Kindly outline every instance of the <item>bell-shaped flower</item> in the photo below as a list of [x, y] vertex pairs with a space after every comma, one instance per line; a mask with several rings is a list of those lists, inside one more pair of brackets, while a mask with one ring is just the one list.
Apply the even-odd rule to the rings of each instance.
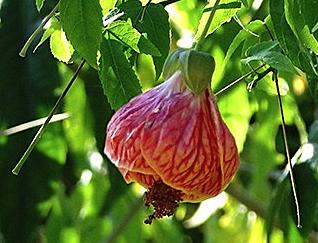
[[235, 140], [221, 117], [210, 88], [211, 79], [214, 68], [214, 61], [212, 57], [204, 53], [191, 50], [176, 50], [166, 61], [163, 74], [166, 79], [162, 84], [134, 98], [116, 112], [108, 124], [105, 148], [105, 153], [118, 168], [127, 183], [136, 182], [147, 188], [145, 199], [146, 205], [153, 205], [155, 209], [154, 215], [150, 215], [146, 223], [151, 223], [152, 219], [172, 214], [180, 201], [197, 202], [215, 196], [224, 190], [231, 180], [238, 169], [239, 161]]

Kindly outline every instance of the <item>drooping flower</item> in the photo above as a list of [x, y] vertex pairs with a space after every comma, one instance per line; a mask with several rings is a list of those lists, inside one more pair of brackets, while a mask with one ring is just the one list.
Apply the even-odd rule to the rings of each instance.
[[163, 74], [166, 81], [154, 88], [134, 98], [116, 112], [108, 124], [105, 148], [105, 153], [118, 168], [127, 183], [137, 182], [146, 188], [145, 202], [146, 206], [153, 205], [156, 211], [144, 222], [149, 223], [155, 218], [160, 218], [166, 215], [170, 216], [181, 201], [197, 202], [215, 196], [224, 190], [231, 180], [238, 168], [239, 162], [237, 148], [233, 137], [221, 117], [210, 88], [210, 83], [214, 67], [214, 61], [212, 57], [204, 53], [191, 50], [176, 50], [166, 61]]

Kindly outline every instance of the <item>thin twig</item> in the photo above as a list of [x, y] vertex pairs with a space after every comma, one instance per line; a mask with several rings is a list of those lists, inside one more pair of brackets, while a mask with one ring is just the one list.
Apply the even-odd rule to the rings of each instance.
[[[7, 136], [11, 135], [27, 130], [41, 125], [44, 124], [47, 118], [48, 117], [43, 117], [45, 118], [42, 118], [28, 122], [12, 127], [11, 127], [0, 132], [0, 136]], [[53, 116], [49, 123], [51, 123], [63, 120], [68, 118], [71, 116], [67, 113], [60, 113], [62, 114], [57, 114]]]
[[233, 81], [229, 84], [224, 87], [220, 90], [215, 93], [214, 96], [218, 96], [222, 94], [222, 93], [238, 83], [257, 71], [258, 70], [265, 66], [265, 64], [262, 65], [249, 72], [237, 79]]
[[286, 130], [285, 127], [285, 121], [283, 109], [281, 96], [279, 87], [277, 75], [277, 71], [275, 70], [273, 73], [273, 78], [275, 82], [278, 96], [278, 102], [281, 116], [282, 126], [282, 130], [284, 143], [287, 160], [289, 167], [290, 176], [292, 188], [292, 190], [295, 202], [297, 219], [297, 227], [300, 228], [301, 228], [300, 212], [297, 194], [296, 191], [296, 187], [295, 183], [294, 178], [292, 167], [293, 167], [292, 164], [290, 157]]
[[143, 7], [141, 16], [139, 21], [142, 22], [143, 22], [145, 14], [147, 9], [150, 5], [152, 0], [148, 0], [148, 1], [144, 7]]
[[43, 28], [45, 25], [49, 20], [55, 13], [57, 10], [59, 6], [59, 3], [56, 4], [56, 5], [48, 15], [44, 18], [42, 22], [31, 35], [26, 42], [21, 50], [19, 54], [21, 57], [25, 57], [28, 49], [35, 38], [43, 29]]
[[82, 60], [80, 64], [67, 85], [63, 92], [58, 99], [49, 114], [47, 118], [34, 137], [29, 146], [15, 167], [12, 171], [13, 175], [18, 175], [18, 174], [26, 160], [27, 160], [34, 148], [39, 141], [43, 133], [46, 129], [49, 123], [53, 116], [56, 112], [60, 105], [61, 105], [62, 101], [68, 92], [72, 85], [76, 79], [81, 69], [85, 63], [85, 60]]
[[205, 39], [207, 33], [209, 29], [214, 16], [217, 9], [218, 3], [219, 5], [220, 0], [216, 0], [216, 1], [212, 9], [208, 19], [206, 23], [199, 39], [197, 43], [194, 48], [195, 50], [199, 50], [199, 49], [202, 45]]
[[176, 2], [179, 2], [181, 0], [165, 0], [167, 1], [163, 1], [159, 3], [161, 5], [165, 7], [166, 6], [172, 4]]

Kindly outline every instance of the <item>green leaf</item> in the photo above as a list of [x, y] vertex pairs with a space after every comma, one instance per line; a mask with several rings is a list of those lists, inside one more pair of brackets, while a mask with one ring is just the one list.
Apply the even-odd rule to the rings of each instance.
[[279, 52], [278, 43], [277, 41], [263, 41], [265, 42], [258, 43], [251, 47], [246, 51], [246, 56], [253, 56], [260, 55], [264, 55], [268, 52], [274, 50]]
[[[307, 25], [311, 33], [315, 32], [315, 26], [317, 29], [318, 25], [318, 14], [317, 16], [318, 3], [317, 1], [307, 0], [301, 0], [300, 3], [300, 7], [302, 15], [304, 18], [305, 25]], [[317, 35], [316, 38], [317, 40]]]
[[65, 34], [63, 30], [60, 28], [58, 29], [57, 29], [51, 34], [50, 39], [50, 48], [53, 55], [56, 58], [60, 61], [67, 63], [68, 63], [71, 58], [74, 51], [73, 47], [71, 45], [67, 39]]
[[[302, 44], [306, 47], [312, 49], [310, 50], [314, 51], [317, 56], [318, 54], [318, 42], [315, 38], [305, 21], [305, 15], [308, 14], [307, 18], [310, 18], [312, 13], [313, 14], [312, 18], [317, 15], [317, 13], [312, 11], [314, 11], [318, 10], [313, 7], [318, 6], [317, 2], [313, 6], [310, 0], [310, 2], [306, 8], [302, 7], [306, 4], [301, 0], [288, 0], [290, 1], [285, 1], [285, 9], [286, 19], [294, 33], [299, 39]], [[313, 9], [304, 13], [302, 10], [306, 10], [309, 8]]]
[[142, 53], [149, 54], [153, 56], [161, 56], [160, 52], [154, 44], [148, 39], [143, 35], [138, 32], [132, 25], [130, 18], [128, 21], [119, 21], [113, 22], [108, 28], [107, 26], [107, 31], [109, 32], [115, 37], [138, 53]]
[[290, 59], [293, 63], [296, 66], [306, 73], [307, 78], [311, 93], [312, 93], [317, 102], [318, 98], [318, 74], [316, 70], [310, 54], [303, 46], [303, 44], [295, 35], [293, 31], [287, 22], [285, 15], [285, 9], [283, 0], [270, 0], [270, 14], [277, 39], [280, 45], [284, 52]]
[[38, 12], [39, 10], [39, 13], [42, 8], [45, 0], [35, 0], [36, 5]]
[[170, 40], [169, 36], [170, 30], [168, 19], [169, 17], [167, 13], [161, 4], [150, 4], [146, 6], [148, 7], [143, 7], [139, 1], [135, 0], [130, 0], [132, 1], [127, 1], [118, 7], [123, 11], [124, 11], [127, 17], [131, 18], [133, 26], [141, 33], [146, 33], [149, 40], [157, 47], [161, 54], [161, 56], [153, 56], [154, 63], [156, 72], [156, 78], [158, 79], [161, 73], [164, 63], [169, 52], [170, 44]]
[[228, 49], [226, 55], [222, 64], [222, 66], [221, 70], [225, 70], [228, 63], [230, 59], [234, 53], [243, 42], [248, 38], [252, 37], [253, 38], [257, 38], [252, 34], [255, 32], [259, 33], [265, 31], [262, 21], [258, 20], [251, 22], [246, 26], [246, 29], [244, 29], [240, 30], [231, 43], [231, 44]]
[[[214, 17], [207, 33], [207, 35], [211, 34], [218, 28], [223, 24], [230, 21], [231, 19], [237, 12], [240, 8], [240, 7], [236, 4], [240, 2], [234, 1], [234, 2], [230, 0], [220, 0], [220, 5], [222, 4], [234, 7], [234, 8], [217, 9], [215, 13]], [[210, 12], [205, 12], [202, 16], [199, 25], [198, 30], [195, 36], [195, 40], [199, 39], [202, 33], [210, 14]], [[212, 7], [208, 6], [208, 10]]]
[[62, 27], [59, 21], [56, 17], [52, 17], [49, 21], [48, 23], [48, 27], [45, 30], [40, 40], [36, 46], [33, 51], [33, 53], [36, 52], [37, 49], [49, 38], [50, 38], [51, 34], [56, 30]]
[[277, 50], [278, 44], [278, 42], [274, 41], [266, 41], [257, 44], [251, 47], [247, 50], [247, 56], [246, 58], [241, 60], [244, 64], [257, 60], [257, 61], [261, 61], [278, 70], [278, 71], [282, 71], [294, 73], [295, 71], [294, 67], [289, 58], [288, 58], [282, 54]]
[[60, 11], [62, 26], [65, 32], [67, 37], [70, 41], [75, 50], [87, 61], [92, 67], [97, 68], [97, 54], [102, 38], [102, 13], [101, 7], [98, 0], [92, 0], [88, 1], [84, 0], [60, 0]]
[[131, 67], [121, 47], [122, 45], [117, 41], [109, 39], [109, 40], [104, 39], [102, 43], [101, 50], [101, 62], [99, 75], [101, 80], [105, 95], [106, 95], [111, 106], [115, 110], [116, 110], [126, 103], [133, 97], [137, 95], [141, 92], [139, 82], [137, 77], [135, 73]]

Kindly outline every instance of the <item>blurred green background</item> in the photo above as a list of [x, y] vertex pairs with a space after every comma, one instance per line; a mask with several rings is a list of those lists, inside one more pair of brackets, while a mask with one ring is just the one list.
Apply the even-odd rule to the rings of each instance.
[[[251, 93], [246, 90], [246, 85], [251, 79], [242, 82], [216, 99], [222, 115], [235, 137], [240, 151], [241, 163], [240, 170], [227, 192], [199, 204], [181, 204], [174, 217], [155, 221], [151, 226], [142, 223], [151, 210], [144, 208], [142, 201], [142, 188], [134, 184], [126, 185], [117, 170], [103, 154], [106, 125], [113, 113], [104, 94], [96, 71], [85, 65], [75, 84], [65, 99], [59, 113], [68, 113], [70, 117], [62, 121], [51, 124], [18, 176], [14, 176], [11, 171], [36, 133], [36, 128], [6, 136], [0, 135], [0, 243], [47, 242], [75, 243], [80, 242], [202, 242], [243, 242], [302, 242], [305, 238], [318, 243], [317, 230], [317, 171], [316, 160], [317, 126], [315, 122], [317, 110], [304, 75], [281, 74], [280, 79], [285, 93], [283, 98], [291, 156], [298, 151], [300, 164], [295, 168], [295, 173], [300, 200], [304, 230], [298, 231], [295, 226], [294, 202], [290, 192], [288, 178], [281, 180], [281, 175], [286, 165], [280, 118], [274, 86], [269, 74]], [[29, 52], [26, 58], [19, 57], [18, 53], [28, 37], [55, 5], [56, 1], [46, 1], [42, 11], [38, 14], [34, 1], [20, 0], [1, 0], [0, 8], [0, 131], [16, 125], [47, 116], [53, 105], [77, 67], [77, 62], [71, 65], [60, 63], [51, 56], [49, 42], [45, 44], [34, 53]], [[207, 38], [204, 49], [215, 57], [217, 66], [213, 79], [213, 91], [217, 90], [248, 71], [247, 66], [241, 66], [240, 59], [246, 47], [257, 41], [250, 38], [236, 51], [225, 66], [221, 64], [232, 41], [242, 28], [238, 22], [232, 19]], [[187, 47], [196, 30], [206, 1], [201, 0], [186, 0], [166, 6], [170, 19], [172, 40], [171, 48], [178, 46]], [[244, 26], [255, 19], [264, 20], [268, 14], [268, 1], [258, 1], [248, 0], [248, 8], [243, 8], [236, 14]], [[154, 66], [150, 57], [144, 54], [139, 56], [136, 70], [144, 91], [156, 85]], [[103, 0], [102, 5], [107, 9], [113, 1]], [[300, 147], [307, 142], [308, 147]]]

